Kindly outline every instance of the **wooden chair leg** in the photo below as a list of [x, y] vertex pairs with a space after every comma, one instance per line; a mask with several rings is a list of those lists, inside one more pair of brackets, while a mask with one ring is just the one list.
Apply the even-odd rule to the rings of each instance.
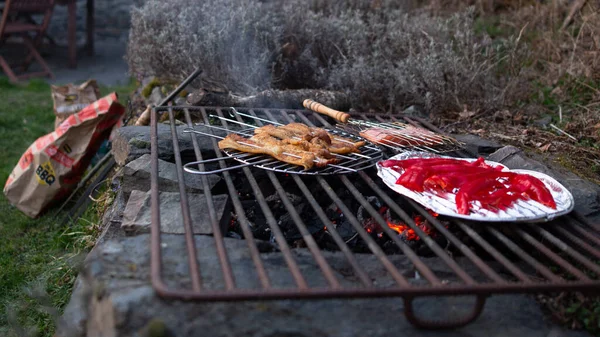
[[0, 67], [3, 71], [8, 77], [10, 81], [14, 83], [18, 82], [18, 78], [17, 77], [9, 66], [5, 59], [1, 56], [0, 57]]
[[52, 72], [44, 60], [36, 49], [34, 44], [33, 41], [29, 35], [25, 34], [23, 34], [23, 41], [26, 47], [29, 49], [30, 53], [36, 61], [40, 64], [44, 71], [43, 73], [47, 75], [51, 78], [55, 78], [54, 77]]
[[68, 40], [69, 62], [69, 67], [76, 68], [77, 63], [76, 48], [77, 48], [76, 43], [76, 1], [70, 1], [68, 5]]
[[94, 52], [94, 28], [95, 24], [94, 19], [94, 0], [87, 0], [87, 18], [86, 22], [87, 26], [86, 31], [87, 29], [87, 44], [86, 48], [89, 56], [93, 56]]
[[[44, 35], [44, 33], [37, 33], [36, 37], [31, 41], [33, 41], [33, 45], [36, 50], [40, 47], [43, 41]], [[34, 58], [32, 53], [29, 53], [25, 60], [24, 61], [21, 67], [23, 72], [27, 71], [27, 70], [31, 64]]]

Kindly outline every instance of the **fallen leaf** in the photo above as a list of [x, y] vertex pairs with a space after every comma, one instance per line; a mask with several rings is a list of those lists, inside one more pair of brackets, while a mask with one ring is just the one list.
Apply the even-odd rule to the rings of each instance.
[[539, 147], [539, 150], [542, 152], [547, 152], [551, 146], [551, 143], [546, 143], [546, 144]]
[[562, 94], [562, 90], [561, 87], [556, 87], [549, 93], [553, 95], [560, 96]]
[[523, 116], [522, 112], [518, 112], [513, 118], [514, 121], [519, 122], [523, 120]]
[[498, 121], [507, 120], [512, 118], [512, 114], [507, 110], [498, 110], [500, 111], [496, 111], [493, 116], [494, 118], [494, 120]]
[[479, 135], [484, 134], [487, 132], [483, 129], [479, 129], [475, 130], [471, 130], [470, 133], [476, 134]]
[[469, 111], [465, 109], [464, 111], [459, 113], [459, 119], [463, 119], [461, 120], [467, 119], [475, 115], [477, 113], [474, 111]]

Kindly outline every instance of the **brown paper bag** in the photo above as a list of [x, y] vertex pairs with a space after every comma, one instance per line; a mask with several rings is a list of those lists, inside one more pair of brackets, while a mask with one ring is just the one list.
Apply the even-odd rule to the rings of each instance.
[[88, 106], [64, 120], [53, 132], [39, 138], [27, 149], [6, 181], [4, 192], [9, 202], [31, 217], [36, 217], [54, 202], [68, 196], [81, 179], [92, 158], [98, 150], [104, 140], [109, 138], [113, 127], [120, 127], [125, 108], [118, 101], [116, 93], [112, 93]]
[[56, 117], [55, 124], [55, 128], [62, 123], [65, 119], [81, 110], [90, 104], [96, 101], [100, 98], [100, 94], [98, 86], [95, 80], [89, 80], [78, 86], [71, 84], [60, 86], [51, 85], [51, 92], [54, 104], [54, 112]]

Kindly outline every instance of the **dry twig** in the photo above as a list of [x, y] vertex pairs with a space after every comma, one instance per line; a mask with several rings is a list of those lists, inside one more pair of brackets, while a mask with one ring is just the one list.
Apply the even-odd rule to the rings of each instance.
[[572, 139], [572, 140], [577, 141], [577, 138], [573, 136], [561, 129], [554, 125], [555, 124], [550, 123], [549, 125], [554, 129], [560, 133], [565, 135]]
[[571, 6], [569, 12], [562, 25], [560, 29], [560, 30], [564, 30], [571, 22], [573, 18], [577, 11], [578, 11], [582, 8], [586, 1], [587, 0], [576, 0]]

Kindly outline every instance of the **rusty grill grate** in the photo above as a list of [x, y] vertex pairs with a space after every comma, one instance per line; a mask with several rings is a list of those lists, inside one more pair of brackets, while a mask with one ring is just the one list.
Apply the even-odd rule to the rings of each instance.
[[[288, 175], [248, 167], [221, 173], [235, 216], [241, 227], [253, 266], [248, 266], [257, 279], [258, 288], [239, 288], [240, 277], [236, 279], [216, 212], [207, 178], [203, 176], [204, 190], [214, 237], [214, 251], [220, 263], [223, 285], [217, 288], [206, 287], [201, 276], [202, 267], [197, 257], [198, 252], [192, 232], [192, 222], [184, 181], [189, 173], [184, 172], [174, 114], [184, 117], [188, 127], [196, 127], [195, 122], [210, 123], [209, 114], [225, 116], [227, 108], [209, 107], [156, 107], [152, 113], [152, 173], [151, 186], [152, 222], [151, 243], [152, 283], [158, 294], [166, 298], [207, 301], [345, 298], [399, 296], [405, 300], [405, 313], [409, 321], [417, 326], [429, 328], [456, 327], [469, 323], [481, 314], [487, 295], [507, 293], [530, 293], [546, 291], [597, 291], [600, 287], [600, 248], [600, 227], [591, 224], [575, 212], [543, 224], [505, 224], [470, 222], [436, 217], [414, 202], [392, 193], [378, 183], [374, 168], [350, 174], [327, 176], [308, 176]], [[188, 256], [190, 286], [174, 286], [162, 278], [162, 270], [167, 267], [161, 256], [161, 240], [159, 198], [158, 162], [159, 154], [157, 131], [159, 113], [167, 114], [170, 121], [177, 169]], [[239, 174], [250, 187], [257, 205], [264, 215], [276, 245], [295, 283], [282, 289], [273, 285], [258, 247], [259, 241], [253, 237], [245, 207], [232, 178]], [[324, 249], [317, 243], [307, 227], [305, 217], [296, 210], [286, 193], [287, 184], [293, 184], [310, 206], [345, 258], [352, 274], [360, 285], [349, 287], [339, 280], [328, 261]], [[266, 185], [277, 193], [325, 280], [326, 286], [313, 286], [299, 268], [294, 251], [284, 236], [261, 188]], [[317, 196], [330, 200], [346, 218], [370, 252], [383, 267], [394, 282], [392, 286], [374, 284], [370, 275], [332, 222]], [[439, 296], [472, 295], [477, 298], [472, 312], [460, 320], [442, 322], [419, 319], [413, 309], [413, 299], [422, 296]], [[367, 195], [375, 195], [393, 215], [411, 228], [420, 241], [454, 273], [456, 281], [446, 282], [443, 276], [437, 275], [413, 249], [388, 225], [385, 216], [368, 201]], [[351, 208], [348, 199], [357, 204], [381, 227], [382, 232], [411, 263], [421, 279], [419, 283], [403, 274], [365, 228]], [[334, 127], [319, 115], [305, 110], [256, 109], [238, 109], [244, 113], [283, 123], [294, 121], [327, 128]], [[472, 264], [485, 280], [481, 281], [468, 269], [462, 267], [450, 253], [415, 222], [412, 214], [418, 214], [465, 260]], [[373, 118], [380, 121], [408, 123], [440, 132], [426, 121], [397, 115]], [[195, 161], [204, 159], [198, 143], [201, 135], [189, 133], [194, 146]], [[218, 148], [216, 139], [212, 138], [213, 158], [225, 156]], [[221, 169], [237, 164], [233, 161], [217, 161]], [[332, 185], [342, 186], [347, 195], [341, 196]], [[235, 127], [219, 119], [216, 124], [225, 128]], [[248, 122], [238, 115], [238, 122]], [[501, 266], [502, 273], [491, 264]], [[461, 156], [471, 156], [466, 153], [455, 153]], [[366, 119], [373, 116], [359, 115]], [[199, 171], [206, 169], [200, 164]]]

